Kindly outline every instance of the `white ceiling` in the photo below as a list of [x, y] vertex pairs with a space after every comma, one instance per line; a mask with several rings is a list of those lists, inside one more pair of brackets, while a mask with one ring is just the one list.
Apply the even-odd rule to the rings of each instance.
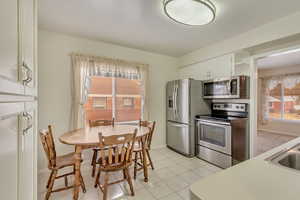
[[300, 67], [300, 50], [296, 52], [279, 55], [266, 57], [266, 58], [259, 59], [257, 62], [257, 66], [260, 70], [261, 69], [277, 68], [284, 67], [296, 66], [299, 65]]
[[181, 25], [174, 22], [165, 16], [162, 6], [162, 0], [56, 0], [41, 0], [39, 3], [39, 27], [43, 29], [75, 35], [90, 38], [134, 48], [150, 51], [173, 56], [180, 56], [207, 45], [229, 38], [247, 31], [261, 25], [290, 14], [299, 10], [300, 4], [300, 0], [211, 0], [217, 6], [217, 17], [214, 23], [204, 26], [194, 27]]

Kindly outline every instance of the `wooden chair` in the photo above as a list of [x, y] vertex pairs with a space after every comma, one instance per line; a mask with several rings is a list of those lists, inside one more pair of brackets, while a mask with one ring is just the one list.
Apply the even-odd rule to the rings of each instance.
[[[102, 133], [99, 133], [99, 149], [100, 157], [97, 162], [99, 169], [97, 175], [95, 179], [95, 187], [99, 186], [99, 187], [103, 193], [103, 200], [107, 200], [107, 189], [109, 185], [116, 184], [121, 182], [127, 180], [131, 191], [131, 195], [134, 196], [134, 191], [132, 182], [131, 177], [129, 172], [129, 168], [132, 163], [132, 154], [136, 136], [137, 132], [136, 128], [133, 133], [119, 135], [115, 135], [106, 137], [102, 136]], [[109, 183], [109, 173], [112, 172], [120, 171], [123, 170], [123, 179]], [[100, 185], [100, 178], [101, 172], [105, 172], [104, 183], [103, 185]]]
[[[40, 133], [40, 138], [45, 152], [48, 160], [48, 167], [51, 172], [50, 176], [48, 180], [46, 188], [47, 188], [47, 192], [44, 200], [48, 200], [51, 194], [52, 193], [61, 191], [69, 189], [75, 187], [75, 184], [70, 186], [68, 184], [68, 176], [73, 175], [75, 175], [75, 162], [74, 153], [70, 153], [65, 155], [59, 156], [56, 155], [55, 145], [52, 132], [52, 128], [49, 124], [48, 129], [49, 130], [41, 130]], [[53, 191], [53, 187], [55, 180], [55, 179], [64, 178], [65, 180], [65, 187], [54, 190]], [[63, 174], [58, 176], [58, 171], [66, 167], [72, 167], [73, 165], [73, 171], [68, 173]], [[81, 186], [84, 193], [86, 192], [85, 185], [82, 177], [80, 173], [81, 182]]]
[[[115, 122], [114, 118], [111, 120], [89, 120], [89, 125], [90, 127], [105, 126], [114, 126], [114, 120]], [[91, 163], [92, 168], [93, 166], [92, 173], [92, 177], [96, 176], [95, 175], [96, 169], [96, 161], [98, 156], [99, 148], [93, 148], [93, 155]]]
[[[137, 171], [141, 170], [144, 168], [143, 163], [143, 159], [145, 159], [149, 160], [149, 162], [146, 167], [151, 166], [152, 170], [154, 170], [154, 166], [152, 160], [150, 156], [150, 152], [152, 139], [155, 128], [156, 123], [154, 120], [153, 122], [147, 121], [141, 121], [140, 119], [139, 124], [139, 126], [148, 127], [149, 129], [149, 133], [141, 138], [141, 140], [137, 142], [135, 145], [134, 152], [134, 179], [136, 179], [137, 173]], [[143, 158], [142, 149], [142, 140], [145, 142], [147, 158]], [[140, 159], [140, 163], [139, 161]], [[139, 165], [139, 169], [138, 167]]]

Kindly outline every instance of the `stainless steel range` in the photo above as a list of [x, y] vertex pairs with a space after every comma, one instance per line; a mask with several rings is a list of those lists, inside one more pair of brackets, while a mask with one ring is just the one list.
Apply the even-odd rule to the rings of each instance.
[[197, 156], [202, 159], [223, 168], [227, 168], [235, 164], [245, 160], [249, 158], [249, 149], [248, 122], [248, 111], [247, 104], [235, 103], [212, 103], [212, 114], [208, 115], [197, 115], [196, 117], [197, 135], [196, 133], [197, 149]]

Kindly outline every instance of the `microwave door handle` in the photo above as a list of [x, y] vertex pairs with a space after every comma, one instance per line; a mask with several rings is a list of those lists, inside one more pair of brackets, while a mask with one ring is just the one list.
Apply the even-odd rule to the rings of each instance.
[[228, 89], [231, 96], [232, 93], [232, 86], [231, 88], [232, 79], [230, 79], [228, 83]]

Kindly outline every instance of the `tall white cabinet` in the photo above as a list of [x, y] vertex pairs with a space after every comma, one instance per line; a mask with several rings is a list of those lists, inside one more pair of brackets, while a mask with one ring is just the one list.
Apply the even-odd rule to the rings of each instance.
[[0, 0], [0, 25], [1, 29], [0, 40], [0, 161], [1, 165], [0, 176], [0, 189], [1, 199], [14, 200], [37, 200], [37, 98], [37, 37], [37, 0]]

